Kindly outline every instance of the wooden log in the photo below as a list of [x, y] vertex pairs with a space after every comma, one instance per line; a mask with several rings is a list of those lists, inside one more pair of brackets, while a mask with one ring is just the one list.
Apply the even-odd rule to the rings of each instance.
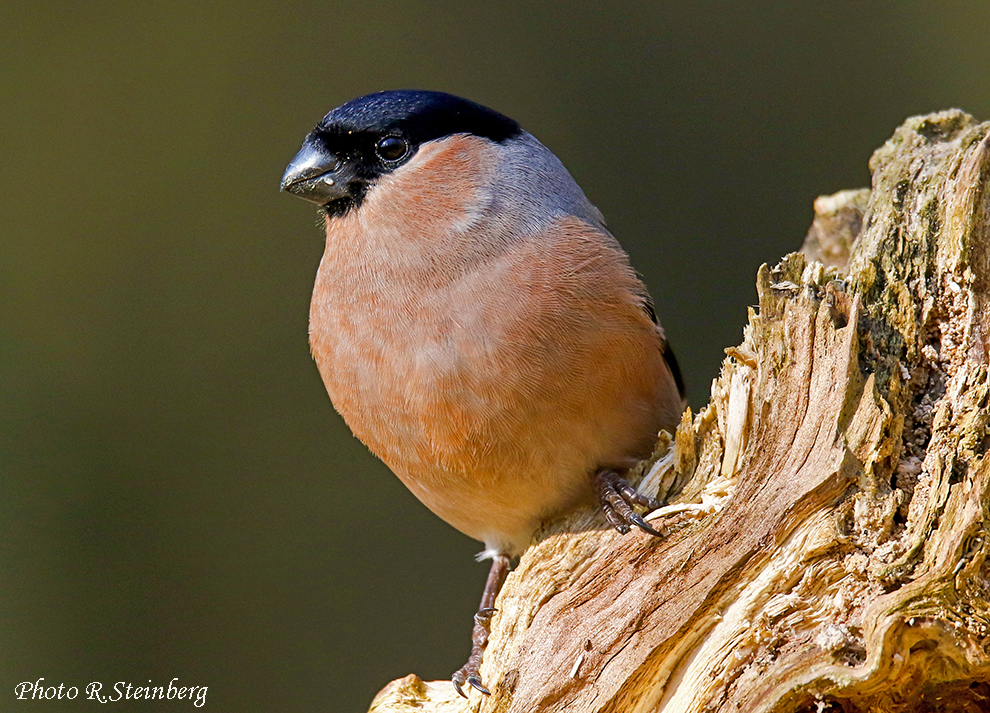
[[759, 308], [750, 312], [742, 344], [729, 348], [709, 404], [695, 416], [687, 412], [674, 438], [662, 433], [654, 459], [643, 465], [641, 490], [670, 492], [669, 504], [647, 519], [668, 534], [663, 540], [637, 532], [620, 537], [592, 510], [573, 513], [539, 531], [500, 595], [481, 674], [493, 695], [459, 699], [448, 682], [424, 683], [413, 675], [388, 685], [371, 704], [373, 712], [679, 711], [990, 712], [990, 463], [985, 452], [990, 444], [990, 126], [956, 110], [909, 119], [871, 159], [872, 188], [819, 199], [805, 249], [758, 271]]

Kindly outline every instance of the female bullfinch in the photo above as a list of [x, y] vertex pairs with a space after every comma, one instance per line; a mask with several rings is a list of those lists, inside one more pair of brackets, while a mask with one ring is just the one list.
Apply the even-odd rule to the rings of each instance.
[[318, 271], [310, 311], [310, 345], [331, 400], [350, 428], [428, 508], [457, 529], [483, 542], [493, 563], [475, 625], [471, 657], [452, 679], [462, 696], [464, 682], [487, 694], [478, 672], [496, 599], [513, 557], [524, 550], [541, 521], [569, 509], [597, 500], [610, 524], [625, 534], [632, 525], [658, 535], [631, 506], [655, 507], [659, 504], [638, 494], [621, 478], [632, 465], [651, 454], [660, 428], [674, 431], [682, 409], [683, 389], [678, 369], [645, 288], [601, 216], [554, 154], [510, 118], [472, 102], [439, 92], [401, 90], [365, 95], [329, 112], [311, 132], [283, 175], [282, 189], [320, 205], [325, 218], [326, 248]]

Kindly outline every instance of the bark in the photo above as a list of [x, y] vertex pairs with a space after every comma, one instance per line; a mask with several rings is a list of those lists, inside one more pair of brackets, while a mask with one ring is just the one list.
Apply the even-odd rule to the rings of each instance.
[[413, 675], [386, 686], [372, 705], [372, 712], [697, 711], [941, 711], [990, 711], [990, 565], [987, 561], [990, 496], [988, 351], [990, 347], [990, 126], [956, 110], [909, 119], [871, 159], [872, 190], [845, 192], [816, 201], [816, 219], [803, 250], [758, 271], [759, 308], [751, 309], [742, 344], [729, 348], [709, 404], [696, 415], [686, 414], [673, 440], [663, 433], [653, 460], [643, 466], [643, 490], [676, 493], [668, 505], [648, 518], [667, 538], [612, 533], [594, 512], [577, 512], [540, 530], [500, 595], [481, 674], [493, 695], [459, 699], [448, 682], [424, 683]]

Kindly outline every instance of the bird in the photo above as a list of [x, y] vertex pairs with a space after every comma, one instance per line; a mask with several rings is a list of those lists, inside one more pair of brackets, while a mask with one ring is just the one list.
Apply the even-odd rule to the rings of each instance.
[[309, 339], [312, 353], [332, 403], [354, 434], [433, 512], [455, 528], [485, 545], [480, 557], [492, 560], [481, 604], [473, 622], [471, 655], [451, 680], [463, 697], [465, 684], [489, 695], [479, 673], [497, 597], [514, 558], [521, 554], [542, 522], [556, 515], [597, 502], [609, 524], [624, 535], [634, 527], [659, 536], [635, 508], [655, 509], [661, 503], [639, 493], [624, 479], [629, 469], [652, 454], [660, 429], [674, 431], [682, 413], [685, 386], [648, 292], [625, 252], [558, 157], [512, 119], [469, 100], [434, 90], [389, 90], [361, 96], [330, 111], [307, 135], [282, 176], [281, 189], [318, 205], [327, 237], [310, 304]]

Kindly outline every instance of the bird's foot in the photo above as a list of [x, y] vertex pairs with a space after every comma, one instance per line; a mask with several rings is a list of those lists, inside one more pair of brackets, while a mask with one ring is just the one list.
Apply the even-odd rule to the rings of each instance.
[[611, 525], [622, 534], [628, 533], [633, 525], [650, 534], [660, 537], [664, 535], [652, 527], [637, 513], [632, 509], [635, 504], [653, 510], [662, 506], [661, 502], [638, 493], [617, 471], [610, 469], [601, 469], [594, 476], [596, 489], [603, 512]]
[[483, 685], [479, 672], [484, 652], [489, 640], [491, 621], [496, 611], [494, 604], [510, 569], [510, 558], [504, 554], [497, 554], [492, 557], [492, 564], [478, 611], [474, 617], [471, 654], [466, 664], [451, 677], [455, 688], [462, 697], [468, 698], [463, 688], [465, 683], [486, 695], [490, 695], [490, 691]]
[[463, 689], [465, 683], [486, 695], [490, 695], [490, 691], [483, 685], [479, 671], [483, 654], [489, 640], [491, 619], [497, 610], [489, 606], [479, 610], [474, 617], [474, 626], [472, 636], [472, 649], [467, 663], [452, 676], [452, 682], [458, 694], [467, 699], [467, 695]]

